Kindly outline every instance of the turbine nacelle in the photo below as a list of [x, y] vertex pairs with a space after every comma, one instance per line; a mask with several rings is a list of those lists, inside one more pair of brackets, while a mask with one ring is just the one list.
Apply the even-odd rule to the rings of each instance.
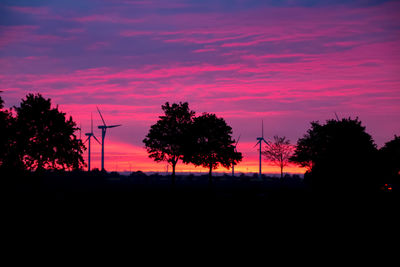
[[258, 141], [257, 144], [263, 141], [267, 144], [269, 143], [263, 138], [257, 138]]
[[101, 144], [99, 140], [96, 137], [93, 132], [93, 124], [92, 113], [91, 116], [91, 131], [90, 133], [86, 133], [84, 134], [88, 137], [87, 138], [84, 143], [88, 142], [89, 146], [88, 147], [88, 171], [92, 170], [91, 169], [91, 140], [92, 136], [99, 144]]
[[234, 146], [235, 150], [236, 152], [237, 150], [236, 149], [241, 136], [240, 134], [238, 138], [236, 141]]
[[262, 134], [261, 137], [256, 138], [257, 140], [257, 142], [254, 147], [257, 147], [255, 146], [259, 145], [259, 178], [263, 177], [262, 176], [262, 172], [261, 168], [262, 164], [261, 165], [262, 159], [262, 144], [263, 142], [268, 145], [269, 143], [265, 140], [263, 136], [264, 136], [263, 132], [264, 132], [263, 122], [262, 120], [262, 125], [261, 130]]
[[267, 141], [262, 137], [258, 137], [257, 140], [258, 140], [256, 144], [253, 146], [255, 147], [260, 144], [262, 144], [262, 141], [266, 144], [268, 145], [269, 144], [268, 141]]
[[106, 125], [105, 121], [98, 107], [96, 107], [103, 123], [103, 125], [99, 125], [98, 128], [99, 129], [101, 129], [102, 135], [102, 144], [101, 142], [102, 147], [101, 163], [101, 168], [103, 172], [104, 170], [104, 142], [106, 134], [107, 129], [109, 128], [113, 128], [121, 126], [121, 124], [117, 125]]
[[[239, 136], [235, 143], [234, 148], [235, 152], [237, 152], [237, 146], [241, 136], [240, 134]], [[236, 176], [234, 174], [234, 167], [236, 164], [233, 160], [232, 165], [232, 177]]]
[[85, 133], [86, 137], [87, 136], [89, 137], [85, 140], [84, 144], [85, 143], [88, 141], [90, 142], [90, 138], [93, 137], [100, 145], [101, 143], [100, 142], [93, 133]]

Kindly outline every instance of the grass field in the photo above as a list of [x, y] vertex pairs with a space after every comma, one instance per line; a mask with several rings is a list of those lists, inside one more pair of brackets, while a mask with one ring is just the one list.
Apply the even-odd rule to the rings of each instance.
[[207, 175], [201, 176], [189, 175], [185, 176], [177, 175], [175, 184], [172, 185], [170, 176], [152, 175], [146, 175], [140, 172], [127, 176], [114, 173], [87, 173], [83, 172], [71, 173], [48, 173], [40, 175], [32, 175], [12, 177], [8, 177], [8, 186], [7, 192], [12, 193], [13, 198], [47, 199], [51, 201], [76, 201], [107, 200], [113, 201], [117, 199], [126, 201], [139, 199], [152, 200], [162, 199], [167, 200], [179, 199], [206, 200], [218, 200], [227, 201], [239, 199], [257, 199], [261, 201], [271, 197], [277, 197], [281, 194], [287, 196], [291, 194], [307, 196], [311, 191], [301, 178], [289, 176], [283, 179], [265, 176], [261, 179], [251, 176], [232, 177], [227, 175], [223, 176], [213, 177], [213, 183], [209, 184]]
[[[171, 182], [171, 177], [156, 174], [148, 175], [137, 171], [128, 176], [116, 173], [86, 172], [63, 172], [55, 173], [49, 172], [42, 174], [16, 175], [12, 174], [2, 177], [1, 193], [6, 200], [5, 205], [15, 210], [28, 207], [32, 209], [43, 207], [56, 212], [60, 210], [80, 211], [84, 213], [88, 211], [118, 211], [122, 213], [151, 216], [155, 214], [175, 215], [192, 214], [214, 215], [219, 216], [225, 212], [235, 213], [270, 214], [275, 211], [299, 214], [306, 212], [315, 212], [317, 207], [329, 202], [333, 206], [341, 202], [345, 203], [350, 199], [340, 193], [329, 195], [312, 191], [310, 186], [297, 176], [287, 176], [283, 179], [265, 176], [259, 179], [255, 176], [248, 176], [232, 177], [228, 175], [213, 177], [213, 183], [209, 184], [207, 175], [202, 176], [186, 175], [177, 175], [175, 186]], [[362, 203], [394, 203], [398, 198], [395, 192], [372, 195], [356, 195], [356, 200]]]

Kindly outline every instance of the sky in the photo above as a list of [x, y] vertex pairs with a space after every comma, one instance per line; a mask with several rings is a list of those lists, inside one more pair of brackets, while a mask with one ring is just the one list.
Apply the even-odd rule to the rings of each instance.
[[[6, 107], [17, 106], [27, 93], [40, 93], [73, 118], [82, 128], [82, 139], [85, 132], [90, 132], [90, 117], [92, 112], [95, 126], [102, 124], [95, 106], [100, 108], [107, 124], [123, 124], [107, 132], [105, 144], [105, 168], [110, 171], [166, 171], [167, 163], [156, 163], [148, 157], [142, 141], [150, 128], [162, 113], [161, 106], [167, 101], [171, 103], [188, 102], [190, 108], [200, 115], [204, 112], [214, 113], [225, 120], [233, 129], [233, 138], [241, 137], [237, 148], [245, 158], [234, 170], [238, 172], [258, 172], [258, 151], [255, 145], [261, 133], [261, 122], [264, 122], [264, 137], [271, 141], [274, 135], [285, 136], [294, 144], [307, 132], [311, 121], [323, 122], [336, 116], [359, 118], [379, 147], [400, 133], [400, 1], [357, 0], [353, 1], [279, 0], [138, 0], [80, 1], [42, 0], [1, 0], [0, 5], [0, 88]], [[93, 142], [91, 166], [100, 168], [100, 146]], [[205, 172], [208, 170], [178, 163], [177, 171]], [[263, 173], [277, 173], [280, 169], [264, 160]], [[295, 166], [288, 166], [285, 171], [299, 174], [305, 171]], [[100, 130], [95, 127], [94, 133], [100, 139]], [[230, 172], [222, 167], [216, 171]]]

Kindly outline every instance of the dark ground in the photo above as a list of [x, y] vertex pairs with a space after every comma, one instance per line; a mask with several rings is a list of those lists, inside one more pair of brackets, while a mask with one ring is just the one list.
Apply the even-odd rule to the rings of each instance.
[[2, 188], [5, 194], [14, 202], [39, 201], [43, 203], [50, 202], [64, 204], [82, 204], [119, 203], [141, 203], [141, 205], [174, 202], [174, 204], [183, 204], [188, 202], [199, 203], [232, 203], [237, 201], [244, 202], [256, 201], [261, 202], [290, 198], [291, 199], [305, 199], [311, 197], [311, 190], [300, 177], [295, 177], [288, 176], [282, 179], [265, 176], [261, 179], [251, 176], [232, 177], [227, 175], [225, 176], [213, 177], [213, 184], [209, 184], [207, 175], [201, 176], [177, 176], [174, 186], [171, 182], [171, 176], [152, 175], [148, 176], [140, 172], [134, 173], [129, 176], [124, 176], [117, 173], [90, 173], [80, 172], [50, 173], [40, 174], [35, 174], [12, 176], [2, 178], [3, 184]]
[[175, 185], [171, 186], [171, 176], [148, 175], [138, 172], [128, 176], [123, 176], [116, 173], [87, 172], [67, 172], [53, 173], [49, 172], [44, 174], [31, 174], [23, 176], [11, 176], [2, 179], [1, 191], [6, 200], [7, 206], [15, 210], [23, 209], [44, 211], [57, 214], [67, 212], [84, 216], [91, 213], [96, 214], [114, 214], [111, 216], [124, 216], [137, 218], [156, 218], [162, 220], [169, 218], [180, 218], [184, 220], [188, 217], [221, 217], [243, 213], [258, 215], [266, 214], [283, 206], [296, 210], [309, 207], [311, 196], [311, 191], [301, 178], [288, 177], [282, 180], [270, 177], [263, 177], [262, 181], [257, 178], [244, 176], [234, 178], [227, 176], [213, 177], [213, 184], [209, 185], [207, 176], [177, 176]]
[[[261, 256], [272, 255], [266, 247], [285, 252], [303, 250], [305, 254], [327, 243], [335, 244], [355, 235], [365, 238], [371, 235], [371, 230], [377, 230], [379, 235], [387, 235], [392, 216], [397, 214], [398, 197], [396, 192], [359, 196], [351, 199], [340, 194], [326, 195], [312, 191], [302, 179], [290, 177], [282, 179], [267, 177], [261, 180], [250, 177], [217, 177], [209, 187], [207, 176], [178, 176], [175, 186], [171, 186], [170, 177], [154, 175], [148, 177], [139, 172], [131, 176], [120, 176], [116, 174], [84, 173], [48, 173], [40, 175], [34, 174], [23, 176], [13, 174], [1, 177], [1, 187], [2, 203], [1, 216], [3, 233], [9, 248], [21, 257], [20, 247], [26, 243], [30, 249], [37, 249], [41, 253], [34, 255], [48, 255], [51, 250], [59, 251], [63, 246], [68, 258], [79, 250], [86, 255], [92, 246], [96, 248], [93, 258], [100, 259], [116, 247], [120, 254], [122, 245], [131, 259], [146, 255], [146, 260], [158, 259], [163, 261], [160, 252], [166, 252], [171, 257], [181, 258], [185, 251], [197, 255], [188, 262], [194, 262], [211, 252], [217, 253], [230, 246], [236, 248], [236, 252], [228, 255], [231, 260], [245, 249], [252, 251], [262, 248]], [[48, 249], [43, 250], [43, 242]]]
[[321, 213], [335, 212], [341, 209], [347, 210], [351, 213], [361, 209], [370, 209], [375, 206], [379, 211], [398, 202], [398, 192], [380, 192], [372, 194], [364, 194], [344, 195], [340, 192], [327, 194], [323, 192], [314, 192], [300, 177], [288, 176], [282, 179], [264, 176], [261, 180], [255, 177], [246, 176], [236, 177], [227, 176], [213, 177], [213, 184], [209, 185], [207, 176], [177, 176], [175, 185], [171, 186], [171, 176], [146, 175], [138, 171], [129, 176], [123, 176], [116, 173], [87, 172], [63, 172], [38, 174], [20, 175], [10, 174], [1, 178], [1, 192], [5, 209], [21, 215], [30, 214], [30, 219], [34, 218], [39, 212], [48, 216], [63, 216], [77, 220], [94, 217], [103, 216], [105, 221], [117, 218], [124, 220], [145, 221], [154, 223], [171, 221], [185, 224], [191, 221], [203, 221], [210, 224], [214, 221], [220, 219], [228, 221], [233, 220], [251, 222], [255, 223], [263, 217], [271, 221], [285, 220], [295, 223], [301, 222]]

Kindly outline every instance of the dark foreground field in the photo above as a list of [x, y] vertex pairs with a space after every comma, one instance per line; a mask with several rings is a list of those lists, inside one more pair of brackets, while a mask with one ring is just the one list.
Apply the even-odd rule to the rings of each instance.
[[301, 178], [288, 176], [282, 179], [264, 176], [261, 180], [253, 176], [232, 177], [227, 175], [214, 177], [211, 185], [207, 175], [201, 176], [187, 175], [189, 176], [177, 175], [175, 184], [172, 186], [171, 176], [149, 175], [140, 172], [127, 176], [116, 173], [96, 173], [72, 172], [70, 173], [54, 173], [19, 175], [15, 177], [10, 176], [3, 180], [3, 190], [14, 200], [48, 201], [64, 203], [85, 202], [116, 202], [139, 201], [143, 204], [148, 202], [179, 201], [183, 202], [188, 201], [210, 201], [223, 202], [252, 200], [263, 201], [273, 199], [293, 197], [300, 198], [305, 198], [311, 195], [311, 189], [305, 184]]
[[340, 203], [344, 207], [353, 207], [357, 209], [361, 206], [371, 207], [367, 203], [389, 204], [398, 200], [394, 192], [383, 192], [371, 195], [362, 195], [356, 194], [351, 200], [353, 204], [347, 202], [350, 198], [341, 193], [326, 195], [320, 192], [314, 192], [301, 178], [288, 176], [282, 179], [270, 177], [257, 178], [252, 176], [245, 176], [237, 177], [225, 176], [213, 177], [213, 184], [208, 184], [208, 176], [177, 176], [175, 185], [171, 185], [171, 176], [148, 175], [138, 172], [128, 176], [123, 176], [116, 173], [86, 172], [63, 172], [55, 173], [20, 175], [9, 174], [1, 179], [1, 193], [5, 199], [4, 203], [7, 208], [14, 211], [25, 210], [45, 210], [51, 213], [57, 213], [67, 211], [74, 216], [78, 214], [86, 216], [92, 212], [97, 213], [113, 213], [117, 215], [129, 215], [137, 218], [152, 217], [160, 218], [193, 216], [222, 217], [226, 214], [237, 214], [246, 213], [250, 215], [285, 214], [296, 214], [297, 220], [306, 214], [317, 213]]
[[[257, 244], [286, 246], [289, 239], [291, 247], [297, 241], [296, 249], [308, 243], [311, 238], [319, 237], [328, 241], [341, 228], [350, 228], [352, 233], [367, 222], [380, 222], [385, 225], [392, 220], [390, 216], [397, 214], [398, 197], [390, 193], [382, 193], [349, 198], [340, 193], [326, 196], [313, 191], [301, 178], [287, 177], [283, 179], [268, 177], [259, 180], [254, 177], [214, 177], [213, 185], [208, 185], [208, 176], [177, 176], [175, 187], [171, 185], [171, 177], [155, 175], [147, 176], [141, 173], [136, 173], [131, 176], [121, 176], [116, 174], [92, 173], [48, 173], [40, 175], [32, 174], [25, 176], [9, 175], [1, 178], [2, 207], [2, 222], [7, 224], [3, 228], [13, 241], [19, 244], [28, 237], [33, 243], [43, 240], [43, 236], [50, 237], [50, 244], [68, 241], [75, 246], [86, 246], [78, 240], [89, 240], [91, 244], [98, 243], [108, 248], [121, 243], [143, 247], [150, 251], [156, 249], [177, 251], [172, 242], [179, 240], [179, 246], [191, 251], [193, 243], [199, 245], [200, 240], [211, 246], [220, 248], [217, 242], [231, 243], [238, 247], [253, 247]], [[244, 239], [249, 241], [238, 244], [238, 239]]]
[[247, 210], [256, 205], [266, 207], [285, 202], [295, 204], [311, 199], [311, 189], [298, 177], [287, 177], [283, 179], [264, 177], [260, 180], [255, 177], [246, 176], [238, 177], [224, 176], [214, 177], [211, 186], [208, 181], [208, 176], [176, 176], [176, 184], [172, 185], [170, 176], [152, 175], [146, 175], [140, 172], [127, 176], [120, 175], [116, 173], [87, 172], [66, 172], [64, 173], [54, 173], [19, 175], [9, 174], [7, 178], [2, 178], [2, 193], [6, 198], [8, 204], [18, 206], [35, 205], [39, 207], [51, 206], [56, 209], [71, 208], [79, 210], [86, 209], [109, 209], [116, 210], [120, 209], [134, 211], [166, 210], [190, 212], [197, 209], [213, 211], [221, 209], [225, 210], [241, 208]]

